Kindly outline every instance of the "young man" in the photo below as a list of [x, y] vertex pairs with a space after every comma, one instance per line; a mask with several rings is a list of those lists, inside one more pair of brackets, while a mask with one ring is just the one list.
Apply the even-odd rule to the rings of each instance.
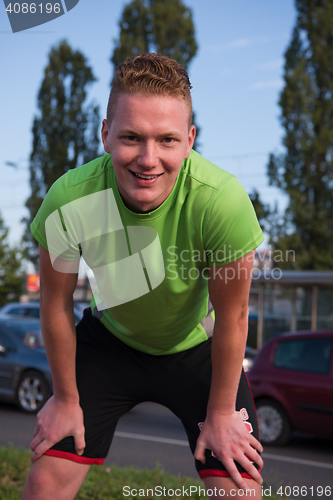
[[[184, 423], [199, 474], [208, 489], [231, 491], [235, 499], [237, 489], [255, 489], [259, 499], [262, 479], [258, 470], [263, 466], [254, 406], [242, 367], [247, 334], [248, 299], [254, 250], [263, 239], [251, 202], [235, 177], [213, 165], [192, 150], [196, 128], [191, 124], [192, 112], [189, 79], [184, 69], [171, 58], [147, 53], [125, 61], [116, 70], [108, 105], [107, 119], [103, 120], [102, 139], [106, 155], [67, 173], [51, 187], [32, 225], [32, 234], [40, 242], [41, 318], [44, 341], [53, 377], [53, 395], [38, 415], [32, 443], [32, 467], [22, 499], [72, 499], [78, 491], [91, 464], [104, 463], [118, 419], [140, 401], [155, 401], [170, 408]], [[97, 285], [93, 292], [92, 304], [75, 331], [72, 298], [77, 279], [77, 264], [81, 254], [93, 270]], [[203, 325], [214, 322], [206, 318], [209, 294], [215, 311], [214, 333], [209, 340]]]

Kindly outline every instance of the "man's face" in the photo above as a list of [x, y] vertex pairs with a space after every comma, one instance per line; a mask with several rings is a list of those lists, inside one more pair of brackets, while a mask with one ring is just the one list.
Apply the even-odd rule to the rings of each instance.
[[195, 128], [193, 124], [189, 130], [189, 110], [182, 98], [139, 93], [134, 95], [126, 94], [121, 94], [116, 105], [112, 122], [109, 128], [106, 120], [103, 120], [102, 133], [102, 138], [105, 151], [111, 155], [118, 188], [125, 205], [134, 212], [149, 212], [161, 205], [171, 192], [180, 170], [183, 160], [189, 156], [192, 148], [195, 136]]

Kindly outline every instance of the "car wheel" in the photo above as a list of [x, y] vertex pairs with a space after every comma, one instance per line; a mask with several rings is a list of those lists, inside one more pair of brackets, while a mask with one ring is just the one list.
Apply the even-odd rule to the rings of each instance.
[[261, 443], [263, 444], [279, 446], [286, 444], [290, 440], [292, 431], [290, 423], [286, 414], [282, 407], [276, 402], [270, 399], [264, 399], [256, 402], [257, 413]]
[[32, 370], [26, 372], [22, 375], [18, 384], [17, 391], [17, 401], [18, 405], [23, 411], [31, 413], [35, 413], [39, 411], [42, 407], [46, 401], [48, 397], [48, 388], [46, 383], [43, 377], [39, 372]]

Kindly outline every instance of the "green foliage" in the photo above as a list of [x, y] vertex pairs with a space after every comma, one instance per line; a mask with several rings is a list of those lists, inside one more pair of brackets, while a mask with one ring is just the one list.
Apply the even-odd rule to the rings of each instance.
[[197, 47], [191, 9], [187, 8], [181, 0], [133, 0], [124, 9], [119, 23], [120, 31], [120, 35], [119, 40], [115, 40], [116, 45], [111, 60], [115, 67], [121, 62], [129, 57], [148, 52], [153, 52], [171, 57], [175, 59], [186, 69], [197, 51]]
[[43, 80], [38, 95], [38, 106], [39, 114], [34, 119], [32, 132], [33, 136], [32, 152], [30, 158], [30, 178], [31, 194], [25, 204], [30, 213], [29, 217], [25, 218], [26, 230], [24, 237], [27, 257], [36, 264], [37, 244], [31, 240], [29, 227], [32, 220], [36, 214], [46, 193], [55, 180], [67, 171], [89, 161], [98, 156], [99, 140], [98, 130], [100, 121], [98, 107], [92, 103], [87, 104], [87, 89], [96, 80], [91, 69], [84, 55], [79, 51], [74, 51], [65, 40], [51, 49]]
[[292, 249], [296, 251], [297, 269], [327, 270], [333, 268], [332, 242], [333, 238], [333, 4], [331, 0], [296, 0], [298, 15], [291, 42], [285, 54], [284, 80], [285, 84], [279, 100], [282, 111], [281, 121], [285, 131], [283, 142], [287, 153], [280, 155], [270, 155], [268, 166], [268, 173], [270, 184], [278, 187], [289, 196], [289, 204], [283, 219], [276, 223], [272, 230], [271, 243], [278, 249], [284, 250]]
[[22, 253], [16, 248], [10, 246], [7, 240], [9, 230], [5, 227], [3, 219], [0, 214], [0, 307], [6, 304], [10, 300], [17, 300], [21, 294], [23, 282], [23, 276], [21, 268]]
[[[80, 491], [77, 496], [77, 500], [108, 500], [112, 498], [114, 500], [124, 500], [124, 492], [123, 487], [127, 486], [132, 490], [137, 490], [137, 496], [130, 495], [125, 497], [130, 499], [143, 497], [143, 492], [147, 493], [147, 489], [154, 489], [158, 487], [163, 489], [156, 492], [166, 490], [163, 496], [171, 500], [182, 499], [186, 498], [186, 495], [172, 495], [172, 490], [185, 488], [189, 492], [190, 486], [197, 487], [197, 491], [192, 490], [191, 498], [195, 500], [200, 500], [206, 498], [203, 494], [204, 492], [204, 485], [200, 480], [196, 480], [186, 477], [176, 477], [165, 471], [157, 464], [154, 469], [138, 469], [134, 467], [122, 468], [116, 466], [97, 468], [95, 467], [91, 468]], [[144, 498], [160, 498], [161, 495], [148, 493]], [[201, 489], [201, 495], [199, 495], [199, 486]], [[138, 493], [141, 488], [141, 495]], [[170, 494], [167, 494], [168, 490]]]
[[20, 500], [24, 484], [30, 468], [30, 457], [28, 452], [20, 448], [11, 447], [11, 448], [0, 447], [0, 500]]
[[[125, 6], [119, 23], [120, 31], [119, 39], [115, 41], [115, 47], [111, 60], [114, 67], [127, 58], [144, 53], [151, 52], [168, 56], [176, 60], [187, 70], [191, 61], [196, 54], [198, 47], [195, 38], [195, 32], [191, 9], [185, 6], [181, 0], [133, 0]], [[197, 151], [199, 145], [197, 139], [201, 130], [195, 122], [195, 116], [193, 112], [193, 122], [196, 126], [197, 133], [194, 147]]]

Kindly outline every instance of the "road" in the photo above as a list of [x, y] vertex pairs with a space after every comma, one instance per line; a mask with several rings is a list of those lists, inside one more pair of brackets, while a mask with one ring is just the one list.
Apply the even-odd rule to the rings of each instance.
[[[116, 464], [120, 466], [134, 465], [140, 468], [153, 468], [157, 462], [166, 470], [177, 475], [184, 475], [196, 478], [197, 474], [195, 470], [192, 456], [187, 444], [186, 434], [180, 422], [168, 409], [153, 403], [144, 403], [135, 408], [119, 422], [113, 444], [106, 460], [107, 465]], [[325, 498], [324, 493], [321, 497], [318, 487], [331, 486], [333, 491], [333, 442], [314, 438], [295, 436], [290, 444], [285, 447], [266, 447], [263, 454], [265, 464], [262, 474], [266, 484], [272, 488], [271, 492], [276, 494], [280, 485], [287, 494], [286, 486], [307, 487], [308, 494], [298, 498]], [[0, 403], [0, 446], [6, 446], [9, 442], [28, 449], [35, 423], [35, 416], [21, 413], [15, 406]]]

